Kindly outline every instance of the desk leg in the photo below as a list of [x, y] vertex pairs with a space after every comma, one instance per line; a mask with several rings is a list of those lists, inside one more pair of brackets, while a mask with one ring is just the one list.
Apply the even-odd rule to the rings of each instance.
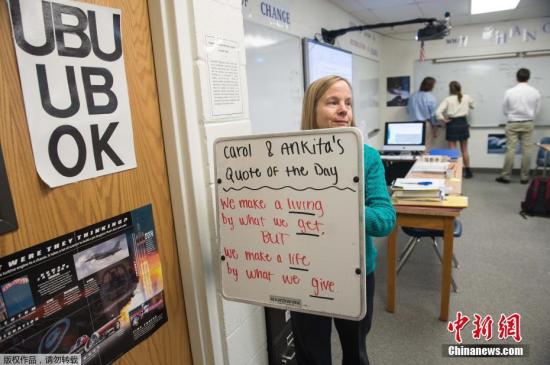
[[442, 272], [441, 293], [441, 300], [440, 315], [439, 319], [442, 321], [448, 321], [449, 314], [450, 298], [451, 275], [452, 267], [453, 244], [454, 234], [454, 217], [446, 217], [444, 220], [444, 237], [443, 260]]
[[387, 245], [387, 301], [386, 310], [391, 313], [395, 312], [396, 290], [396, 246], [398, 226], [397, 224], [391, 233], [388, 238]]

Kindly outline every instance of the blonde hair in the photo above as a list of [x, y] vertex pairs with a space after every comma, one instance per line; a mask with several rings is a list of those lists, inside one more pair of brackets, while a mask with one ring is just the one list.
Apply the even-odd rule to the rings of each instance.
[[[316, 108], [319, 101], [329, 88], [337, 82], [342, 81], [346, 82], [351, 92], [351, 85], [346, 79], [339, 76], [332, 75], [330, 76], [326, 76], [315, 81], [311, 84], [309, 86], [305, 92], [303, 102], [301, 125], [301, 130], [319, 129], [317, 123]], [[350, 125], [354, 127], [355, 123], [353, 117]]]

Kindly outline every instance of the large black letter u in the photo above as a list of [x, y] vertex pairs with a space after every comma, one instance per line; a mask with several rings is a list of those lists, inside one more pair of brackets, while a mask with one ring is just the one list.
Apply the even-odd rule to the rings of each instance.
[[52, 20], [52, 16], [50, 3], [42, 0], [42, 10], [44, 26], [44, 31], [46, 42], [40, 46], [34, 46], [27, 42], [24, 35], [20, 4], [20, 0], [10, 0], [10, 8], [15, 40], [18, 46], [24, 51], [33, 55], [40, 56], [46, 55], [52, 52], [55, 48]]
[[[71, 103], [66, 109], [58, 109], [52, 105], [45, 65], [43, 64], [37, 64], [36, 67], [40, 94], [42, 106], [45, 111], [52, 116], [60, 118], [67, 118], [72, 116], [78, 112], [80, 105], [76, 84], [74, 68], [73, 66], [67, 66], [65, 67]], [[55, 82], [57, 88], [58, 87], [57, 82]]]

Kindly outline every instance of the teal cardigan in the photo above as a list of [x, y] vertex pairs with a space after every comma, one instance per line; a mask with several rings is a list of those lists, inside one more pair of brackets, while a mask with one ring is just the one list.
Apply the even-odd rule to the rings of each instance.
[[394, 226], [396, 221], [396, 214], [391, 202], [386, 185], [384, 168], [378, 151], [367, 145], [364, 145], [364, 170], [365, 192], [365, 205], [364, 209], [365, 221], [366, 266], [367, 275], [375, 271], [377, 251], [374, 245], [372, 237], [381, 237], [386, 236], [390, 233]]

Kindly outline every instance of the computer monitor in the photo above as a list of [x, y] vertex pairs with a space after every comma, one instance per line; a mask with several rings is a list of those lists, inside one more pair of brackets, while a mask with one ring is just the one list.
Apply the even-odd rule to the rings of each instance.
[[425, 151], [425, 122], [385, 122], [385, 129], [384, 142], [383, 151]]

